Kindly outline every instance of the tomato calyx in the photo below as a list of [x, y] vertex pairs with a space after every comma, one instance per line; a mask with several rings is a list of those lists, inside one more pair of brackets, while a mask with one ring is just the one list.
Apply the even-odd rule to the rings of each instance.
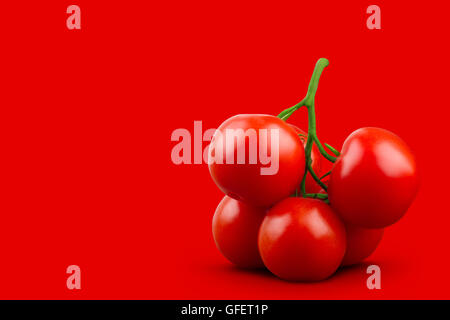
[[[306, 193], [305, 186], [306, 177], [308, 172], [323, 190], [327, 191], [327, 185], [321, 180], [332, 172], [328, 172], [321, 177], [317, 176], [312, 167], [311, 151], [314, 143], [318, 148], [321, 155], [329, 161], [334, 163], [340, 154], [338, 150], [326, 143], [322, 144], [318, 138], [316, 128], [315, 105], [315, 97], [318, 87], [320, 77], [324, 69], [329, 65], [329, 61], [324, 58], [320, 58], [317, 62], [311, 78], [305, 98], [295, 105], [282, 111], [277, 117], [285, 121], [297, 110], [304, 106], [307, 108], [308, 116], [308, 126], [307, 141], [305, 147], [305, 162], [306, 169], [300, 187], [302, 197], [321, 199], [327, 201], [328, 201], [328, 194], [312, 193]], [[330, 155], [325, 148], [331, 151], [334, 155]]]

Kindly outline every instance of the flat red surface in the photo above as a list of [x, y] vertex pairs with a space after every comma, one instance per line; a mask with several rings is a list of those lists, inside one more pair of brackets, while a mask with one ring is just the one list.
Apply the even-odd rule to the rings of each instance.
[[[0, 69], [0, 298], [48, 299], [224, 299], [384, 299], [449, 298], [449, 212], [447, 205], [449, 116], [448, 1], [377, 1], [382, 13], [382, 30], [368, 30], [365, 23], [368, 1], [286, 1], [280, 2], [242, 1], [80, 1], [83, 29], [71, 32], [65, 26], [67, 1], [27, 1], [2, 3], [0, 7], [1, 56]], [[321, 79], [316, 102], [319, 138], [339, 148], [349, 132], [364, 126], [379, 126], [399, 134], [415, 151], [421, 168], [422, 184], [418, 197], [403, 220], [386, 230], [383, 242], [367, 262], [381, 265], [382, 290], [367, 290], [365, 267], [346, 268], [327, 281], [308, 284], [287, 283], [264, 272], [245, 272], [230, 265], [216, 249], [211, 232], [212, 215], [222, 195], [209, 176], [207, 165], [174, 165], [170, 159], [172, 130], [179, 128], [193, 129], [193, 120], [202, 120], [204, 129], [216, 127], [225, 119], [237, 113], [277, 113], [303, 98], [315, 63], [320, 56], [331, 60]], [[66, 266], [78, 264], [82, 271], [82, 290], [66, 289]], [[306, 114], [300, 111], [291, 120], [305, 130]]]

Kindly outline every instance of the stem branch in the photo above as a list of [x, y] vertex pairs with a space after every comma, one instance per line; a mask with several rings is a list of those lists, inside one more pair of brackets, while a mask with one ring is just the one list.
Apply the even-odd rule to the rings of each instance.
[[337, 156], [341, 155], [340, 154], [340, 152], [339, 151], [328, 144], [326, 143], [324, 143], [324, 146], [328, 148], [331, 152]]
[[311, 166], [308, 166], [307, 171], [308, 169], [308, 171], [314, 179], [320, 186], [321, 187], [326, 191], [327, 191], [327, 187], [316, 174], [313, 170]]
[[319, 199], [326, 200], [328, 199], [328, 195], [327, 194], [315, 193], [306, 193], [302, 195], [304, 196], [303, 197]]
[[[303, 197], [309, 197], [327, 200], [329, 196], [322, 194], [312, 194], [306, 193], [305, 185], [306, 183], [306, 177], [309, 172], [315, 181], [326, 191], [327, 187], [312, 169], [312, 161], [311, 154], [314, 142], [318, 147], [320, 152], [328, 161], [335, 162], [337, 158], [328, 154], [324, 147], [317, 137], [315, 111], [315, 97], [318, 87], [319, 80], [324, 68], [328, 66], [329, 62], [326, 58], [320, 58], [316, 64], [309, 84], [307, 93], [304, 99], [297, 104], [281, 112], [278, 116], [281, 120], [286, 120], [297, 110], [304, 106], [308, 109], [308, 130], [307, 139], [305, 147], [305, 173], [301, 183], [300, 190]], [[339, 151], [326, 144], [324, 145], [334, 153], [337, 157], [339, 155]]]
[[326, 159], [334, 163], [335, 162], [337, 158], [328, 154], [323, 146], [317, 137], [317, 135], [315, 135], [314, 138], [314, 140], [316, 144], [317, 145], [320, 152]]
[[320, 179], [321, 180], [322, 180], [326, 177], [331, 174], [331, 170], [321, 176]]

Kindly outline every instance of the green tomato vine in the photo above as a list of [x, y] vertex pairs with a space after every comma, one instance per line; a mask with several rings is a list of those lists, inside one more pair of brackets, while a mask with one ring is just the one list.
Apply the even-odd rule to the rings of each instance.
[[[308, 129], [307, 140], [305, 148], [305, 172], [300, 187], [301, 194], [303, 197], [316, 198], [328, 201], [328, 195], [319, 193], [306, 193], [305, 186], [306, 177], [308, 173], [312, 176], [315, 181], [327, 192], [327, 187], [321, 180], [332, 172], [330, 171], [319, 178], [312, 168], [312, 160], [311, 155], [313, 144], [316, 144], [322, 156], [326, 158], [328, 161], [335, 162], [340, 153], [336, 149], [325, 143], [321, 143], [317, 136], [315, 109], [315, 97], [318, 87], [320, 77], [324, 69], [328, 66], [329, 62], [326, 58], [320, 58], [317, 62], [311, 78], [305, 98], [295, 105], [282, 111], [277, 117], [285, 121], [296, 111], [303, 106], [307, 108], [308, 116]], [[325, 149], [325, 147], [331, 151], [335, 156], [330, 155]]]

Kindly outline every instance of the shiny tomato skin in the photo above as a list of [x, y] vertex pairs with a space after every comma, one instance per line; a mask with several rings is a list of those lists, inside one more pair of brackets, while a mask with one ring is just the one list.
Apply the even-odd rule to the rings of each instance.
[[[252, 205], [267, 207], [294, 193], [301, 181], [305, 170], [305, 161], [304, 148], [294, 129], [282, 120], [274, 116], [259, 114], [240, 114], [232, 117], [223, 122], [216, 131], [210, 145], [210, 155], [220, 151], [220, 146], [226, 145], [225, 138], [227, 129], [241, 129], [244, 133], [248, 130], [253, 130], [257, 133], [258, 157], [257, 164], [249, 164], [247, 153], [245, 164], [237, 164], [237, 158], [234, 164], [226, 163], [226, 155], [233, 153], [236, 159], [238, 144], [234, 142], [234, 148], [222, 148], [223, 163], [211, 162], [211, 156], [209, 162], [210, 173], [217, 186], [226, 194], [236, 199]], [[275, 174], [261, 174], [261, 168], [269, 168], [272, 164], [261, 164], [259, 155], [261, 144], [259, 134], [261, 129], [266, 129], [270, 133], [274, 129], [278, 129], [279, 137], [278, 141], [279, 155], [279, 160], [272, 159], [272, 163], [279, 163], [272, 168], [279, 167]], [[270, 142], [268, 155], [276, 154]], [[249, 139], [246, 138], [245, 146], [248, 152]], [[245, 137], [241, 133], [239, 137]]]
[[[312, 163], [311, 165], [313, 170], [319, 177], [323, 174], [322, 169], [322, 157], [318, 148], [316, 144], [313, 144], [311, 155]], [[312, 174], [307, 174], [305, 184], [305, 188], [307, 193], [315, 193], [320, 192], [321, 188], [311, 175]], [[297, 134], [305, 135], [299, 137], [302, 142], [304, 147], [306, 146], [307, 138], [307, 133], [301, 129], [294, 125], [290, 124], [290, 126], [294, 128]]]
[[265, 210], [258, 207], [253, 207], [232, 198], [225, 196], [219, 204], [214, 214], [212, 226], [213, 235], [216, 245], [221, 253], [231, 262], [237, 266], [245, 268], [259, 268], [264, 267], [258, 249], [257, 241], [259, 229], [265, 214]]
[[271, 208], [264, 219], [259, 232], [258, 243], [260, 253], [266, 267], [274, 274], [282, 279], [292, 281], [317, 281], [325, 279], [332, 275], [340, 265], [346, 250], [346, 242], [345, 227], [331, 207], [322, 201], [314, 199], [292, 197], [281, 201]]
[[368, 257], [374, 252], [381, 240], [385, 229], [368, 229], [346, 224], [347, 248], [342, 263], [343, 266], [353, 265], [361, 262]]
[[[209, 161], [209, 170], [216, 185], [228, 196], [252, 205], [267, 207], [294, 193], [301, 181], [305, 170], [305, 150], [294, 129], [281, 119], [270, 115], [256, 114], [240, 114], [225, 120], [216, 131], [210, 145], [210, 153], [215, 154], [220, 147], [226, 145], [226, 135], [227, 129], [241, 129], [244, 133], [248, 130], [253, 130], [257, 133], [258, 157], [257, 164], [249, 163], [247, 153], [245, 164], [237, 164], [237, 158], [233, 165], [226, 161], [227, 154], [237, 154], [238, 143], [234, 143], [234, 148], [224, 148], [222, 164]], [[279, 161], [272, 159], [272, 163], [278, 163], [272, 167], [278, 167], [276, 174], [262, 174], [261, 168], [269, 168], [273, 164], [261, 165], [259, 153], [261, 148], [259, 134], [261, 129], [266, 129], [271, 133], [274, 128], [279, 132], [278, 147]], [[268, 155], [277, 154], [270, 143]], [[249, 139], [245, 140], [245, 150], [248, 151]], [[240, 137], [245, 136], [240, 133]]]
[[378, 128], [368, 127], [356, 130], [344, 142], [341, 154], [333, 166], [328, 189], [330, 204], [342, 218], [347, 223], [367, 228], [383, 228], [396, 222], [404, 215], [414, 199], [419, 186], [419, 175], [414, 155], [405, 142], [392, 132]]

